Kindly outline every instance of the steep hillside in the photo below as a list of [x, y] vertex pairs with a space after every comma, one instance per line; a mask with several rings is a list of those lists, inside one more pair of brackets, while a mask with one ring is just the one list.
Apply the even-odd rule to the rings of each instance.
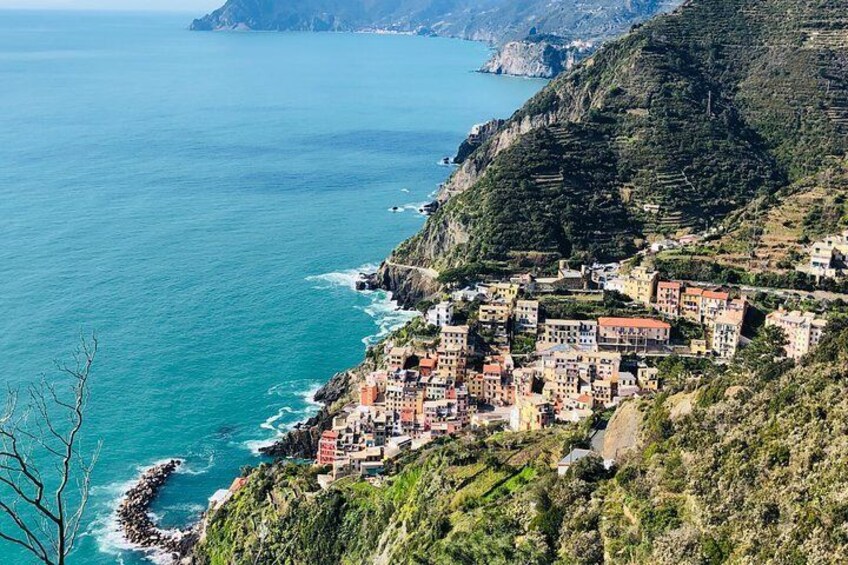
[[687, 260], [707, 262], [757, 273], [767, 272], [788, 274], [794, 272], [797, 265], [808, 261], [810, 244], [828, 235], [837, 234], [848, 228], [848, 160], [834, 160], [815, 174], [804, 178], [773, 194], [756, 199], [738, 212], [730, 215], [724, 223], [720, 237], [693, 247], [666, 253], [663, 259], [672, 260], [683, 258]]
[[440, 198], [447, 203], [428, 221], [421, 233], [401, 245], [391, 258], [394, 263], [427, 266], [443, 271], [473, 263], [482, 270], [536, 251], [580, 259], [621, 257], [652, 236], [705, 229], [759, 197], [765, 197], [815, 174], [831, 156], [844, 156], [848, 142], [848, 0], [693, 0], [672, 14], [661, 16], [620, 39], [610, 43], [574, 71], [560, 76], [501, 127], [500, 132], [468, 159], [447, 184]]
[[545, 0], [397, 0], [228, 0], [223, 7], [192, 23], [193, 30], [225, 30], [229, 29], [319, 31], [353, 31], [374, 30], [414, 33], [483, 41], [507, 47], [483, 69], [490, 72], [550, 77], [556, 75], [576, 58], [582, 57], [601, 42], [624, 32], [632, 25], [679, 4], [679, 0], [559, 0], [552, 2]]
[[556, 428], [534, 433], [495, 435], [486, 439], [464, 439], [439, 444], [399, 460], [395, 473], [379, 485], [347, 478], [319, 492], [312, 469], [287, 465], [262, 466], [251, 474], [246, 488], [209, 522], [206, 540], [198, 547], [196, 561], [211, 564], [258, 563], [415, 563], [444, 564], [467, 563], [643, 563], [647, 564], [716, 563], [843, 563], [848, 557], [848, 503], [845, 498], [848, 478], [848, 328], [837, 323], [816, 354], [795, 368], [791, 361], [774, 361], [777, 336], [767, 331], [730, 367], [709, 377], [706, 383], [689, 394], [663, 395], [630, 407], [627, 427], [638, 428], [636, 448], [614, 449], [619, 467], [607, 473], [596, 458], [585, 459], [560, 478], [554, 469], [555, 461], [585, 438], [586, 429]]

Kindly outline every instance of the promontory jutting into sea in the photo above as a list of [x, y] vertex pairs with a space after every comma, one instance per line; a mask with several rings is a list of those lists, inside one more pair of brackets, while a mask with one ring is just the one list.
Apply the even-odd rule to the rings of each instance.
[[63, 12], [44, 0], [23, 12], [0, 0], [0, 218], [0, 347], [6, 396], [0, 419], [0, 563], [182, 563], [186, 565], [285, 564], [846, 563], [848, 396], [848, 0], [445, 0], [278, 0], [199, 3], [196, 14], [155, 12], [139, 0], [114, 0], [108, 7], [86, 0]]

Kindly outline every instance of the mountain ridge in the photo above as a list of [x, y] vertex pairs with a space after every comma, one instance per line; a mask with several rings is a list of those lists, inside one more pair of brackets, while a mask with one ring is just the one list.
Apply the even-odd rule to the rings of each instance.
[[464, 162], [438, 195], [443, 205], [418, 234], [400, 245], [391, 256], [392, 263], [431, 267], [441, 272], [476, 264], [480, 272], [522, 262], [533, 254], [584, 261], [624, 258], [646, 244], [649, 239], [714, 228], [729, 214], [820, 169], [830, 156], [842, 157], [848, 147], [848, 24], [846, 2], [827, 0], [802, 4], [788, 0], [766, 3], [749, 0], [727, 0], [720, 2], [689, 2], [671, 14], [661, 15], [601, 49], [574, 70], [557, 78], [524, 106]]
[[487, 42], [499, 48], [499, 52], [481, 69], [487, 72], [549, 78], [568, 68], [602, 42], [623, 32], [631, 25], [675, 6], [678, 0], [591, 0], [587, 2], [534, 0], [519, 2], [512, 0], [447, 0], [440, 2], [424, 0], [342, 2], [338, 0], [228, 0], [221, 8], [192, 22], [191, 29], [201, 31], [224, 30], [303, 31], [382, 31], [431, 35]]

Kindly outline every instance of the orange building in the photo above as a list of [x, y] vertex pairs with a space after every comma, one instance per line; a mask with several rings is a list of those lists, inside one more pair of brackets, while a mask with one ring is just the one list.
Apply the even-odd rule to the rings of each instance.
[[378, 386], [374, 383], [363, 383], [360, 387], [360, 405], [371, 407], [376, 403], [379, 393]]
[[422, 377], [430, 376], [435, 370], [437, 366], [437, 358], [427, 358], [420, 359], [419, 366], [419, 372]]
[[680, 283], [663, 281], [658, 283], [656, 309], [665, 316], [671, 318], [677, 318], [680, 313], [682, 286]]

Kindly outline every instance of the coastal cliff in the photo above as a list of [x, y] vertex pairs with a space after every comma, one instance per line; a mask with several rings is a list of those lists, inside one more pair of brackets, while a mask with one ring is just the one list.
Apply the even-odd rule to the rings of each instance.
[[276, 31], [351, 32], [375, 32], [429, 35], [487, 42], [499, 49], [482, 70], [486, 72], [550, 78], [569, 67], [570, 62], [588, 52], [594, 46], [623, 33], [631, 26], [676, 6], [679, 0], [566, 0], [552, 4], [544, 0], [450, 0], [436, 3], [423, 0], [356, 2], [337, 0], [228, 0], [221, 8], [192, 22], [191, 29], [197, 31], [251, 30]]
[[472, 129], [466, 139], [461, 144], [453, 161], [454, 164], [461, 165], [478, 149], [496, 135], [504, 124], [506, 120], [498, 119], [494, 119], [485, 123], [476, 125]]
[[480, 69], [483, 73], [500, 74], [541, 78], [552, 78], [573, 67], [576, 61], [592, 51], [593, 47], [590, 43], [565, 46], [545, 41], [525, 41], [510, 41], [500, 48], [496, 54]]
[[[572, 71], [561, 74], [468, 156], [439, 192], [440, 207], [419, 233], [397, 247], [390, 257], [392, 263], [427, 268], [443, 274], [459, 269], [481, 273], [501, 271], [540, 254], [582, 262], [623, 258], [645, 245], [648, 240], [708, 230], [755, 201], [766, 207], [777, 203], [769, 197], [826, 168], [829, 159], [846, 154], [848, 113], [844, 101], [848, 87], [846, 42], [838, 39], [845, 28], [840, 2], [805, 4], [784, 0], [765, 6], [746, 0], [727, 0], [719, 2], [691, 2], [673, 13], [660, 16], [602, 48]], [[406, 283], [395, 276], [389, 289], [403, 291]], [[724, 44], [751, 48], [720, 49]]]
[[278, 458], [291, 459], [313, 459], [317, 452], [318, 442], [323, 431], [331, 428], [333, 418], [339, 413], [338, 406], [351, 398], [355, 392], [353, 382], [359, 374], [366, 369], [364, 364], [351, 370], [337, 373], [323, 386], [315, 394], [312, 400], [323, 404], [318, 414], [297, 425], [270, 446], [261, 448], [260, 452], [265, 455]]

